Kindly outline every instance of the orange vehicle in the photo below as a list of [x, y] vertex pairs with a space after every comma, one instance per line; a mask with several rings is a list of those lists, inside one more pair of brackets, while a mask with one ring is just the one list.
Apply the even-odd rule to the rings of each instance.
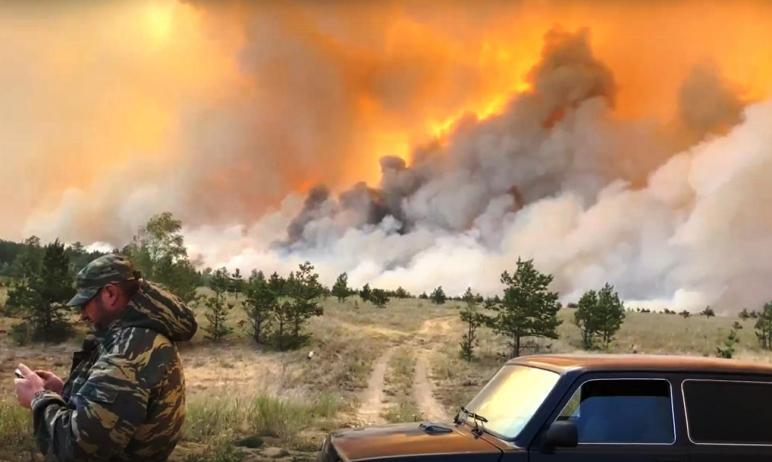
[[772, 366], [718, 359], [666, 356], [611, 355], [538, 355], [509, 360], [471, 402], [461, 408], [452, 423], [434, 422], [411, 423], [337, 431], [327, 436], [319, 456], [320, 462], [391, 461], [582, 462], [655, 462], [772, 461]]

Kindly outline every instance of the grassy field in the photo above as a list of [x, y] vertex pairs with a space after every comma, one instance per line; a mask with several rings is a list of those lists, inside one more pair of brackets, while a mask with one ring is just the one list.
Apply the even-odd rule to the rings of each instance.
[[[188, 390], [188, 414], [185, 438], [173, 455], [175, 461], [239, 461], [243, 459], [310, 460], [324, 435], [332, 429], [361, 424], [365, 396], [376, 396], [377, 422], [416, 420], [425, 416], [432, 403], [419, 402], [412, 390], [418, 378], [417, 357], [428, 358], [428, 379], [433, 397], [449, 417], [473, 396], [506, 359], [506, 341], [486, 328], [480, 328], [480, 344], [475, 353], [476, 359], [468, 363], [459, 358], [459, 341], [464, 327], [458, 316], [459, 301], [437, 306], [424, 299], [394, 299], [382, 310], [353, 296], [341, 304], [331, 297], [323, 302], [325, 315], [311, 320], [306, 328], [311, 337], [306, 346], [291, 352], [279, 352], [256, 346], [246, 331], [240, 297], [230, 297], [234, 306], [228, 321], [235, 329], [233, 335], [217, 346], [204, 339], [202, 329], [190, 343], [181, 345]], [[649, 313], [629, 313], [622, 328], [607, 351], [614, 353], [640, 353], [714, 355], [716, 346], [725, 338], [737, 318], [725, 317], [705, 318]], [[72, 352], [79, 348], [78, 338], [61, 344], [16, 347], [8, 337], [9, 328], [21, 320], [0, 317], [0, 386], [4, 391], [0, 406], [0, 461], [33, 461], [28, 411], [19, 408], [13, 398], [12, 371], [19, 361], [31, 366], [51, 369], [65, 377]], [[572, 323], [573, 310], [562, 310], [559, 339], [526, 343], [526, 352], [581, 352], [580, 330]], [[743, 321], [735, 358], [772, 363], [772, 353], [759, 349], [753, 330], [753, 320]], [[381, 359], [383, 378], [375, 377], [374, 366]], [[201, 324], [206, 324], [202, 308], [195, 308]], [[308, 359], [308, 351], [314, 351], [313, 359]], [[0, 301], [6, 292], [0, 287]]]

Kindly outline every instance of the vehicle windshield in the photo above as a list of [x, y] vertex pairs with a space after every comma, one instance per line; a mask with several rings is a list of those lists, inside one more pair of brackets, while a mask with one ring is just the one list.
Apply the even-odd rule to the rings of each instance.
[[[504, 439], [513, 439], [519, 434], [556, 384], [559, 378], [557, 373], [536, 368], [516, 365], [509, 365], [503, 367], [470, 403], [465, 407], [467, 411], [485, 418], [487, 422], [480, 424], [486, 431]], [[460, 418], [473, 424], [474, 419], [461, 411]]]

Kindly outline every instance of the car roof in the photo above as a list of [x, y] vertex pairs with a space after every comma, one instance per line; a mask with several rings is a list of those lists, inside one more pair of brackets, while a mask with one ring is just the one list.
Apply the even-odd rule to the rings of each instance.
[[546, 369], [562, 374], [570, 371], [599, 372], [606, 372], [623, 371], [627, 372], [648, 371], [671, 372], [695, 372], [729, 374], [759, 374], [772, 376], [772, 364], [764, 364], [725, 359], [686, 356], [646, 355], [628, 355], [586, 354], [576, 355], [568, 354], [562, 355], [528, 355], [509, 360], [506, 364], [513, 364], [524, 365]]

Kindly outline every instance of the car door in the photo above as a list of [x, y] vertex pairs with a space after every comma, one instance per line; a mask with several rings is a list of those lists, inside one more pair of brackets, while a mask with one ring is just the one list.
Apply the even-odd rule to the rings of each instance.
[[619, 377], [589, 374], [581, 378], [545, 427], [555, 421], [573, 422], [577, 430], [578, 442], [577, 447], [558, 447], [547, 451], [540, 445], [541, 437], [536, 438], [530, 449], [530, 460], [534, 462], [578, 462], [582, 461], [605, 462], [688, 462], [688, 448], [680, 442], [677, 436], [673, 388], [670, 380], [666, 377], [634, 376]]
[[684, 401], [688, 438], [692, 444], [690, 462], [759, 462], [772, 460], [772, 380], [768, 377], [729, 377], [714, 376], [686, 378], [681, 385]]

